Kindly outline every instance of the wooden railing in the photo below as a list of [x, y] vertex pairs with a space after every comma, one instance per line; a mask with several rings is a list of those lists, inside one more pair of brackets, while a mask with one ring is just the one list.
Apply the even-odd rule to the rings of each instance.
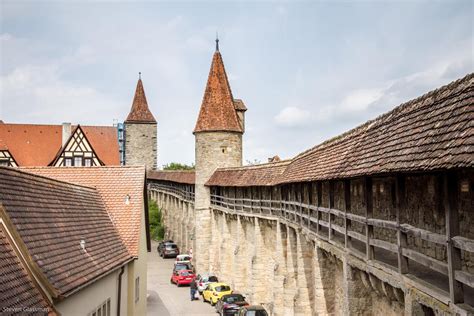
[[160, 184], [151, 183], [150, 185], [149, 183], [149, 189], [158, 191], [159, 192], [168, 194], [176, 197], [183, 201], [194, 204], [195, 197], [195, 193], [194, 192], [185, 190], [179, 187], [175, 186]]
[[[392, 269], [397, 269], [400, 274], [409, 274], [408, 260], [411, 260], [427, 268], [447, 276], [449, 283], [449, 290], [451, 302], [463, 302], [462, 284], [474, 288], [474, 274], [461, 270], [460, 251], [474, 252], [474, 240], [457, 235], [449, 235], [449, 229], [446, 230], [446, 234], [441, 234], [415, 227], [409, 224], [400, 222], [400, 211], [398, 207], [395, 221], [373, 218], [370, 200], [366, 202], [367, 208], [364, 216], [350, 213], [350, 202], [344, 211], [295, 201], [236, 198], [219, 195], [211, 195], [211, 208], [244, 215], [256, 215], [286, 220], [290, 223], [306, 228], [322, 239], [334, 244], [344, 247], [346, 251], [361, 259], [369, 261], [378, 260], [375, 256], [375, 249], [379, 248], [392, 254], [396, 261], [396, 265], [390, 265]], [[446, 247], [447, 262], [436, 259], [409, 247], [408, 242], [408, 236]], [[173, 196], [185, 202], [194, 203], [195, 193], [177, 186], [158, 184], [150, 184], [150, 189]], [[397, 236], [396, 243], [374, 237], [374, 228], [392, 231]], [[352, 223], [359, 223], [363, 228], [364, 233], [353, 230]], [[360, 243], [361, 247], [353, 245], [354, 240]], [[336, 223], [337, 219], [345, 225], [342, 226]], [[446, 214], [448, 225], [450, 214]], [[385, 261], [384, 267], [388, 265]]]
[[[374, 247], [383, 249], [391, 253], [398, 259], [395, 268], [402, 274], [408, 273], [408, 259], [449, 277], [449, 263], [438, 260], [408, 247], [407, 240], [409, 236], [447, 247], [449, 243], [459, 250], [474, 252], [474, 240], [459, 236], [455, 236], [449, 239], [448, 236], [421, 229], [408, 224], [362, 216], [335, 209], [307, 204], [300, 202], [277, 200], [265, 200], [227, 197], [218, 195], [211, 195], [211, 204], [213, 208], [225, 210], [244, 215], [259, 215], [284, 220], [308, 229], [322, 239], [346, 248], [348, 252], [364, 260], [375, 260], [374, 253]], [[393, 231], [399, 236], [396, 243], [380, 239], [374, 238], [373, 231], [374, 227]], [[460, 269], [453, 269], [455, 280], [470, 287], [474, 287], [474, 275]], [[357, 222], [364, 226], [365, 234], [351, 230], [351, 222]], [[364, 252], [359, 251], [351, 246], [352, 239], [359, 241], [366, 247]], [[337, 217], [346, 225], [342, 226], [335, 223]], [[326, 214], [327, 221], [323, 220], [321, 214]], [[339, 233], [342, 238], [336, 238], [335, 232]]]

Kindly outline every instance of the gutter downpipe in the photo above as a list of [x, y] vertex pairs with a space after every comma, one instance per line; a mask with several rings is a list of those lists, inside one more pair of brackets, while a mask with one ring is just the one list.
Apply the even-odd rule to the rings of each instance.
[[121, 270], [118, 276], [118, 292], [117, 309], [117, 316], [120, 316], [121, 298], [121, 292], [122, 276], [124, 272], [124, 265], [123, 267], [122, 265]]

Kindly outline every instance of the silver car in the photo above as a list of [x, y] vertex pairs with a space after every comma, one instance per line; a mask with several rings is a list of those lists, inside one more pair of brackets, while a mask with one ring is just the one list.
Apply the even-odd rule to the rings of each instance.
[[197, 287], [200, 295], [202, 295], [202, 293], [207, 287], [209, 283], [219, 282], [218, 281], [218, 277], [211, 273], [201, 273], [203, 274], [199, 274], [196, 279]]

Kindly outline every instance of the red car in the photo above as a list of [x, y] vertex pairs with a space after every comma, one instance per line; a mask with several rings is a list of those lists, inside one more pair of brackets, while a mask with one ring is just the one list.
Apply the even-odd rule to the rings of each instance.
[[195, 277], [195, 276], [192, 270], [178, 270], [173, 272], [172, 277], [171, 275], [170, 283], [175, 283], [178, 287], [182, 285], [189, 285], [191, 282]]

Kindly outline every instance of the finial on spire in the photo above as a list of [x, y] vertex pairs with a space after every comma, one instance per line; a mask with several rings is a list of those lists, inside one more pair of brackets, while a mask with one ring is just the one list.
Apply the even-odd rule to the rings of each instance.
[[141, 80], [141, 72], [139, 72], [139, 80]]
[[219, 44], [218, 33], [216, 30], [216, 41], [215, 39], [216, 43], [216, 50], [218, 53], [219, 49]]

